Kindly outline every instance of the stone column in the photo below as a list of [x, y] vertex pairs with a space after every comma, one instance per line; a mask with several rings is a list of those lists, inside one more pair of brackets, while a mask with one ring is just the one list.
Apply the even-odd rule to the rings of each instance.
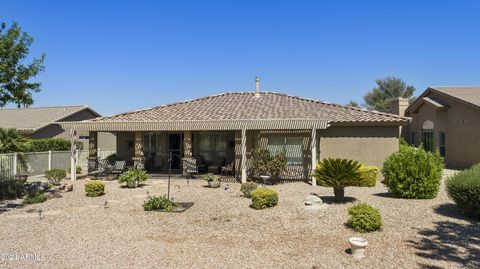
[[244, 183], [247, 181], [247, 177], [246, 158], [246, 130], [244, 127], [241, 132], [241, 172], [242, 170], [241, 182]]
[[316, 186], [316, 180], [313, 176], [313, 173], [315, 170], [317, 162], [317, 147], [316, 130], [314, 127], [311, 132], [311, 142], [310, 140], [311, 148], [311, 157], [312, 165], [311, 170], [312, 168], [312, 173], [311, 178], [312, 186]]
[[143, 133], [139, 131], [135, 131], [134, 146], [134, 157], [132, 158], [134, 163], [134, 166], [140, 169], [144, 169], [144, 162], [143, 141]]
[[239, 130], [237, 131], [235, 131], [235, 146], [234, 150], [235, 154], [235, 161], [234, 165], [235, 167], [235, 175], [237, 179], [241, 177], [241, 160], [242, 156], [241, 151], [241, 131]]
[[192, 143], [192, 132], [190, 131], [184, 131], [183, 135], [184, 151], [184, 157], [187, 158], [188, 158], [192, 157], [193, 153], [192, 148], [193, 148]]
[[96, 131], [90, 131], [89, 134], [89, 146], [88, 151], [89, 149], [88, 164], [88, 173], [97, 169], [98, 159], [98, 132]]

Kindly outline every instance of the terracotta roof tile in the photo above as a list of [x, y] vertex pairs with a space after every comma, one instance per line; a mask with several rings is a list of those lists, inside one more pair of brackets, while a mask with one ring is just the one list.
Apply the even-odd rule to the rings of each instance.
[[318, 119], [327, 120], [330, 122], [404, 122], [408, 119], [395, 115], [339, 105], [279, 93], [269, 92], [261, 92], [259, 97], [255, 97], [255, 94], [251, 92], [236, 92], [234, 93], [225, 93], [166, 105], [99, 118], [91, 120], [97, 122], [137, 122], [148, 121], [157, 122], [168, 121], [235, 120], [271, 120]]

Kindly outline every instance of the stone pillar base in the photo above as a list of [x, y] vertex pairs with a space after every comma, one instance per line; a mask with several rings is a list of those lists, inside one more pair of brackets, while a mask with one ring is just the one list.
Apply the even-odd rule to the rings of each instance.
[[98, 157], [89, 157], [87, 158], [88, 162], [88, 171], [89, 173], [93, 171], [96, 171], [98, 166]]
[[142, 169], [143, 171], [144, 167], [144, 158], [142, 157], [133, 157], [132, 159], [134, 163], [134, 167], [139, 168], [137, 169]]

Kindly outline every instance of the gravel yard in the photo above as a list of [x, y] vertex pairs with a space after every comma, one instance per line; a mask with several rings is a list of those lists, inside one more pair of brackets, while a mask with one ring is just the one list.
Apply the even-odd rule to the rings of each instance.
[[[350, 236], [359, 235], [343, 226], [348, 217], [346, 209], [355, 202], [344, 204], [330, 204], [333, 193], [331, 188], [313, 187], [301, 182], [281, 184], [271, 187], [279, 190], [279, 205], [273, 208], [258, 211], [250, 208], [250, 200], [242, 197], [239, 183], [230, 183], [230, 190], [205, 188], [203, 180], [191, 180], [189, 186], [184, 178], [172, 180], [172, 195], [176, 201], [194, 202], [194, 206], [182, 213], [144, 212], [142, 207], [147, 191], [151, 194], [166, 194], [167, 181], [163, 179], [149, 179], [143, 187], [135, 189], [122, 189], [117, 182], [106, 182], [106, 193], [103, 197], [90, 198], [85, 196], [82, 180], [74, 182], [74, 192], [64, 193], [62, 198], [49, 200], [45, 203], [24, 206], [0, 214], [0, 267], [5, 268], [133, 268], [270, 268], [433, 268], [480, 267], [480, 223], [462, 217], [447, 196], [443, 188], [437, 198], [432, 200], [407, 200], [388, 197], [384, 186], [379, 184], [374, 188], [347, 188], [345, 195], [370, 204], [380, 209], [384, 224], [382, 231], [361, 235], [369, 241], [366, 258], [357, 260], [348, 254], [349, 244], [347, 240]], [[328, 204], [316, 211], [306, 210], [302, 200], [311, 192], [319, 194]], [[24, 254], [35, 254], [41, 257], [36, 261], [26, 261]], [[20, 255], [11, 261], [4, 261], [8, 254]], [[44, 218], [39, 220], [37, 212], [31, 212], [42, 208]], [[103, 207], [108, 199], [108, 208]]]

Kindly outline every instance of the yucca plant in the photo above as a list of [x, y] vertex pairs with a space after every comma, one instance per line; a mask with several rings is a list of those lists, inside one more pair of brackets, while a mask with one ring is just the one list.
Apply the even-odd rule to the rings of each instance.
[[338, 202], [344, 201], [344, 191], [345, 187], [350, 186], [358, 186], [360, 181], [362, 180], [360, 168], [361, 164], [354, 160], [343, 159], [337, 158], [327, 158], [322, 161], [318, 162], [315, 170], [312, 176], [317, 180], [317, 184], [324, 187], [333, 187], [334, 191], [335, 201]]

